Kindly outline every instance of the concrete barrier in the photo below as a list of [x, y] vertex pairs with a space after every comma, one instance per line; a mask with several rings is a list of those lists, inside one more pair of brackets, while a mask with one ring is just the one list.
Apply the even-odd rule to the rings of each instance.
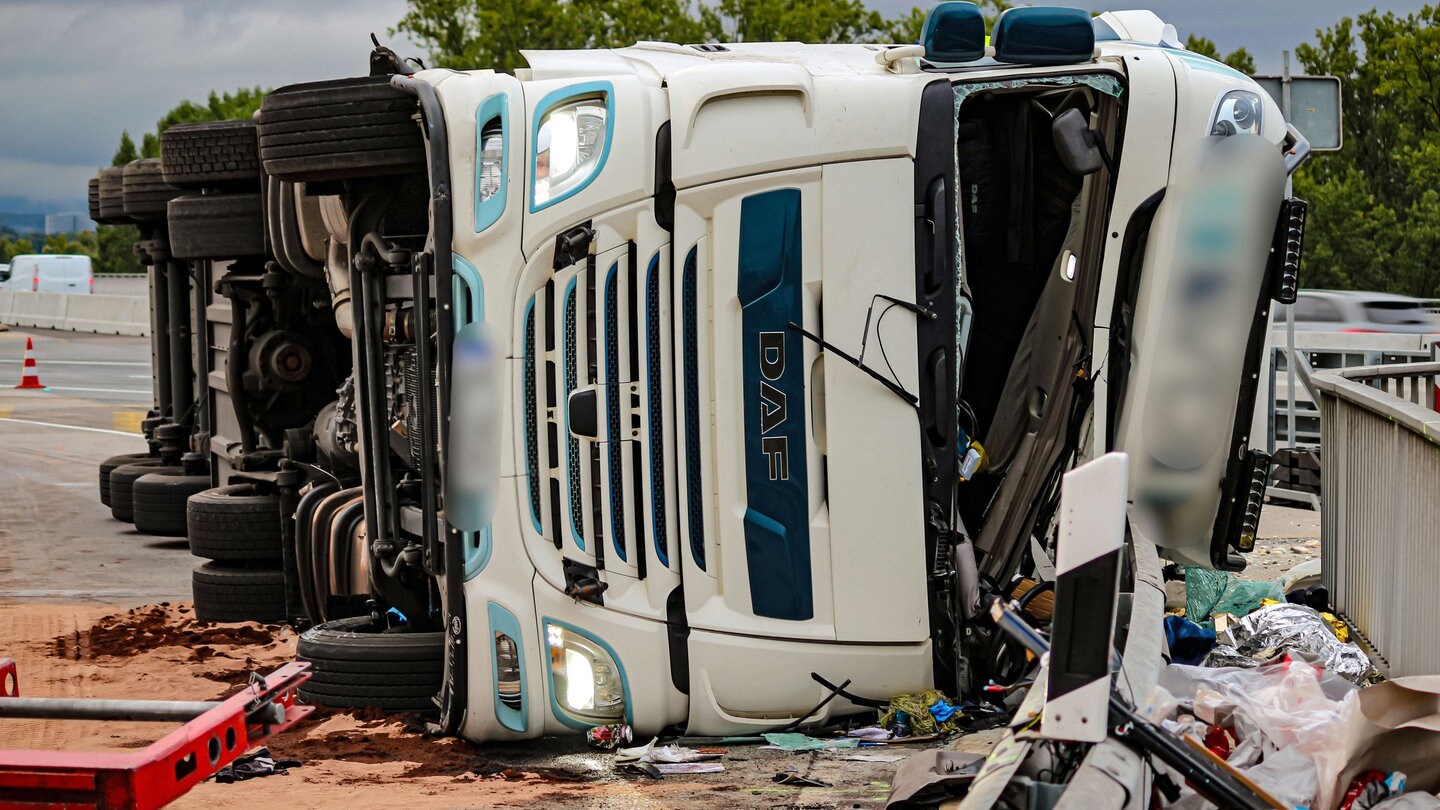
[[68, 331], [137, 336], [148, 336], [150, 331], [148, 299], [125, 295], [74, 295], [59, 293], [11, 292], [0, 292], [0, 323], [13, 326], [53, 329]]

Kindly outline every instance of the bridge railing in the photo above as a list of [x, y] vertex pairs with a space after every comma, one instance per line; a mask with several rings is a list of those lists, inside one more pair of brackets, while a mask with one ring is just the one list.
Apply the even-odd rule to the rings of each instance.
[[1372, 652], [1380, 670], [1391, 677], [1440, 672], [1440, 511], [1440, 413], [1436, 409], [1440, 361], [1351, 368], [1314, 373], [1312, 381], [1319, 395], [1324, 496], [1321, 500], [1323, 578], [1337, 611], [1349, 622]]

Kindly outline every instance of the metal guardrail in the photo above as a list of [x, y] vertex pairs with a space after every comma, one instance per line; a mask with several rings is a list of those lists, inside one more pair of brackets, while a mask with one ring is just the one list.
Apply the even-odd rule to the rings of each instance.
[[1434, 579], [1440, 568], [1440, 413], [1436, 409], [1436, 385], [1440, 378], [1440, 362], [1370, 366], [1315, 373], [1312, 380], [1320, 396], [1322, 459], [1322, 575], [1337, 611], [1350, 623], [1375, 654], [1375, 664], [1390, 677], [1440, 672], [1440, 590]]
[[[1315, 402], [1303, 379], [1306, 372], [1403, 363], [1425, 362], [1432, 359], [1432, 346], [1440, 337], [1436, 334], [1359, 333], [1296, 331], [1295, 347], [1298, 357], [1295, 398], [1296, 416], [1294, 444], [1304, 447], [1317, 447], [1320, 443], [1320, 415]], [[1258, 401], [1272, 403], [1262, 414], [1257, 410], [1254, 435], [1266, 437], [1267, 450], [1272, 453], [1281, 448], [1291, 446], [1285, 373], [1287, 362], [1284, 330], [1276, 329], [1272, 331], [1266, 375]]]

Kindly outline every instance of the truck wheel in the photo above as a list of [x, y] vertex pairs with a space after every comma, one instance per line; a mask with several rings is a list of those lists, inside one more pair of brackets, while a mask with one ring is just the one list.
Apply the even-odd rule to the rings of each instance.
[[165, 182], [178, 188], [191, 189], [209, 188], [257, 191], [261, 174], [255, 123], [248, 119], [229, 120], [172, 126], [161, 134], [161, 158]]
[[171, 255], [183, 259], [228, 259], [265, 254], [264, 225], [260, 195], [254, 194], [223, 194], [189, 195], [178, 197], [169, 202], [169, 234]]
[[241, 484], [208, 489], [190, 496], [186, 506], [187, 532], [191, 553], [195, 556], [219, 561], [279, 561], [281, 557], [281, 515], [278, 495], [257, 494], [251, 484]]
[[114, 469], [129, 464], [145, 461], [154, 458], [147, 453], [115, 455], [102, 461], [99, 466], [99, 488], [102, 505], [111, 506], [110, 491], [110, 476]]
[[416, 97], [389, 86], [389, 76], [370, 76], [291, 85], [271, 92], [261, 104], [258, 129], [260, 153], [266, 174], [284, 180], [298, 182], [400, 174], [423, 171], [425, 167], [424, 143], [419, 125], [414, 117], [418, 107]]
[[135, 160], [124, 168], [122, 183], [122, 196], [125, 215], [138, 222], [165, 220], [167, 202], [181, 193], [179, 189], [166, 184], [162, 176], [159, 158]]
[[88, 180], [88, 191], [87, 195], [88, 207], [88, 215], [91, 220], [104, 225], [103, 216], [100, 212], [99, 176]]
[[341, 708], [378, 708], [396, 711], [437, 712], [433, 698], [440, 692], [443, 672], [444, 632], [411, 632], [389, 631], [369, 616], [336, 619], [313, 627], [302, 633], [297, 645], [296, 659], [311, 662], [312, 678], [299, 688], [299, 697], [310, 704]]
[[123, 194], [123, 179], [124, 167], [109, 167], [101, 170], [97, 179], [97, 190], [99, 195], [98, 210], [104, 221], [100, 224], [115, 225], [128, 224], [133, 221], [125, 214]]
[[133, 503], [133, 484], [141, 477], [153, 472], [162, 472], [173, 475], [183, 474], [183, 469], [178, 466], [165, 466], [161, 459], [155, 458], [119, 466], [111, 471], [109, 480], [110, 492], [110, 506], [112, 515], [115, 519], [129, 523], [134, 522]]
[[285, 621], [284, 576], [280, 569], [225, 567], [208, 561], [196, 567], [191, 575], [196, 618], [207, 622], [237, 622], [250, 621], [273, 623]]
[[161, 472], [153, 472], [137, 479], [132, 486], [133, 512], [134, 523], [137, 530], [149, 534], [163, 536], [185, 536], [187, 527], [186, 514], [186, 505], [188, 497], [211, 487], [209, 475], [189, 475]]

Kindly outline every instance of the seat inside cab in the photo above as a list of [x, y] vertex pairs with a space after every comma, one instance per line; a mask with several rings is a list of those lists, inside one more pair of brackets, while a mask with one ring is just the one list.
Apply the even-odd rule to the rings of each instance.
[[[957, 114], [957, 170], [964, 287], [970, 318], [961, 338], [961, 384], [957, 420], [963, 434], [983, 446], [985, 462], [973, 476], [957, 484], [957, 509], [981, 559], [981, 571], [1001, 586], [1016, 572], [1033, 534], [1041, 537], [1055, 510], [1058, 477], [1082, 440], [1081, 426], [1090, 407], [1091, 347], [1104, 224], [1109, 205], [1120, 99], [1084, 83], [1046, 83], [988, 88], [964, 95]], [[1067, 114], [1092, 132], [1104, 161], [1078, 171], [1055, 122]]]

